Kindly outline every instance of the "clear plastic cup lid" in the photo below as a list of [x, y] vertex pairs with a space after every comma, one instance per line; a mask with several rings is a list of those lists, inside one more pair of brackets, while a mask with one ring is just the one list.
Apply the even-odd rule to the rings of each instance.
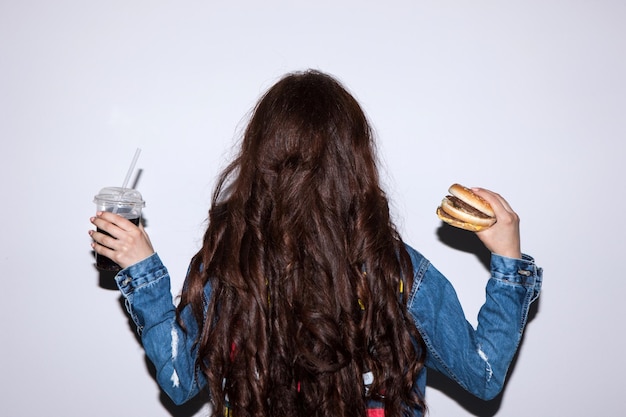
[[138, 205], [141, 207], [145, 207], [145, 202], [143, 201], [142, 196], [137, 190], [133, 189], [118, 187], [104, 187], [94, 198], [94, 203], [98, 204], [105, 202], [114, 202]]

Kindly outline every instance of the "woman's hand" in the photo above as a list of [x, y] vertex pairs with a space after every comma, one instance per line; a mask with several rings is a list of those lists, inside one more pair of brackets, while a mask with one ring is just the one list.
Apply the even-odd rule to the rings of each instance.
[[476, 233], [479, 238], [490, 251], [499, 255], [514, 258], [521, 258], [521, 250], [519, 224], [520, 218], [512, 209], [505, 199], [498, 194], [488, 190], [480, 188], [471, 188], [474, 192], [482, 197], [490, 203], [494, 211], [497, 221], [494, 225], [489, 228]]
[[148, 257], [155, 252], [149, 238], [142, 225], [137, 226], [128, 220], [116, 214], [108, 212], [99, 212], [89, 220], [100, 230], [108, 233], [110, 236], [98, 231], [90, 230], [89, 235], [95, 240], [91, 245], [95, 252], [111, 259], [123, 268], [130, 266]]

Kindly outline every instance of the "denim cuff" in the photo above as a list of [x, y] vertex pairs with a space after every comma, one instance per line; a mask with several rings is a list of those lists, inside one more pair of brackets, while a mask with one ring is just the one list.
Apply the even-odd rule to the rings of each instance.
[[167, 272], [158, 254], [155, 252], [147, 258], [128, 267], [122, 270], [116, 275], [115, 280], [122, 294], [127, 298], [137, 289], [157, 281], [167, 274]]
[[535, 264], [534, 258], [523, 253], [521, 259], [507, 257], [491, 253], [491, 271], [494, 278], [526, 286], [534, 286], [540, 288], [542, 281], [543, 270]]

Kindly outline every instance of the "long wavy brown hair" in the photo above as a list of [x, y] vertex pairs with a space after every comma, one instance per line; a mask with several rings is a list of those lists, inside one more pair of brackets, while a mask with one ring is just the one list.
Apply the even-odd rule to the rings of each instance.
[[[222, 174], [214, 194], [202, 248], [194, 258], [177, 311], [190, 305], [199, 326], [197, 368], [206, 375], [215, 415], [223, 415], [226, 406], [235, 417], [260, 416], [365, 416], [368, 398], [384, 402], [386, 416], [406, 416], [411, 408], [425, 408], [423, 396], [414, 385], [424, 361], [424, 344], [408, 314], [406, 304], [413, 277], [411, 261], [390, 216], [387, 198], [380, 186], [371, 127], [357, 101], [331, 76], [315, 71], [287, 74], [260, 99], [246, 128], [238, 155]], [[363, 373], [372, 372], [374, 382], [367, 390], [363, 382]], [[210, 300], [203, 297], [206, 284], [213, 288]]]

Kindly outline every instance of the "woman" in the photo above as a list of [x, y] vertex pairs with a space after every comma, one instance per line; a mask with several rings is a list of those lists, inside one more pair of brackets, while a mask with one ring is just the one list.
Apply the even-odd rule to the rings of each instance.
[[474, 190], [493, 206], [498, 223], [477, 235], [493, 254], [485, 304], [476, 331], [467, 322], [452, 286], [423, 256], [402, 241], [390, 219], [388, 201], [380, 187], [371, 129], [358, 103], [334, 78], [316, 71], [289, 74], [271, 88], [258, 103], [245, 132], [239, 154], [221, 176], [213, 198], [203, 246], [192, 260], [178, 307], [172, 304], [168, 275], [143, 228], [110, 213], [99, 212], [90, 221], [113, 237], [91, 230], [94, 250], [126, 268], [115, 277], [132, 317], [138, 327], [146, 353], [156, 367], [159, 384], [177, 404], [186, 401], [207, 387], [215, 416], [226, 412], [236, 416], [421, 416], [425, 409], [424, 395], [426, 367], [437, 369], [477, 396], [490, 399], [499, 392], [523, 331], [530, 303], [537, 298], [541, 284], [541, 271], [530, 257], [520, 254], [519, 217], [499, 195], [483, 189]]

